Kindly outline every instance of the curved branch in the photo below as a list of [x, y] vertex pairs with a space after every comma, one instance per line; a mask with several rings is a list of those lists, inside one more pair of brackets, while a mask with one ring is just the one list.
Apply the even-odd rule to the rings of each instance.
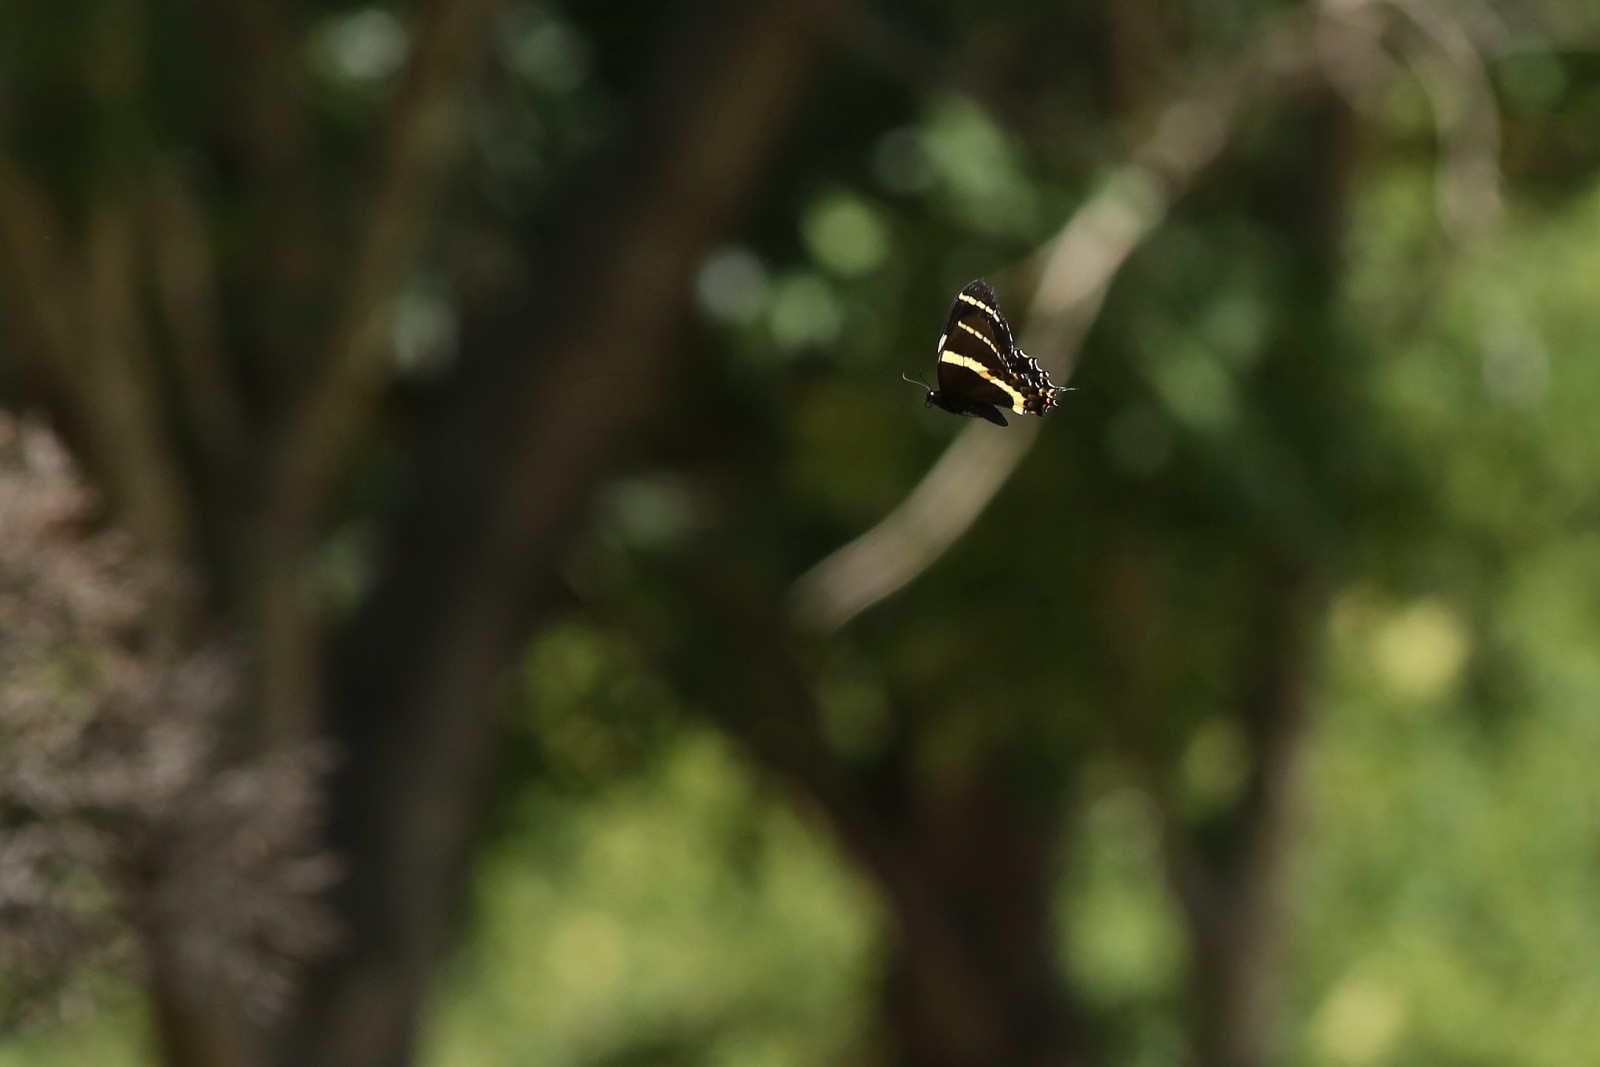
[[150, 243], [151, 271], [155, 292], [171, 338], [172, 367], [179, 385], [179, 392], [205, 468], [214, 486], [233, 476], [246, 439], [245, 407], [229, 374], [223, 338], [215, 258], [198, 197], [178, 166], [168, 160], [156, 168], [146, 198], [145, 214]]
[[[1149, 138], [1103, 185], [1040, 252], [1044, 268], [1025, 315], [1024, 346], [1056, 380], [1065, 381], [1113, 278], [1137, 246], [1163, 222], [1171, 205], [1224, 148], [1240, 101], [1258, 77], [1298, 69], [1309, 54], [1304, 35], [1267, 34], [1254, 59], [1202, 80], [1191, 92], [1167, 107]], [[1027, 422], [1004, 431], [977, 423], [962, 432], [904, 502], [876, 526], [828, 556], [797, 580], [790, 593], [791, 616], [797, 628], [824, 636], [837, 631], [852, 618], [901, 589], [938, 559], [976, 520], [1032, 446], [1040, 426]]]
[[1465, 244], [1494, 225], [1502, 210], [1499, 154], [1502, 140], [1496, 96], [1479, 47], [1455, 15], [1443, 5], [1427, 0], [1389, 0], [1390, 4], [1410, 21], [1424, 40], [1409, 49], [1408, 62], [1428, 96], [1433, 109], [1440, 145], [1437, 179], [1438, 210], [1443, 228], [1458, 244]]

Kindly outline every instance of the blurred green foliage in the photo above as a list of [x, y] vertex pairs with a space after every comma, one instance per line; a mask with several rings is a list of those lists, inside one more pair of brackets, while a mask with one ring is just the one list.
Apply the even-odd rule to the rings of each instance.
[[585, 799], [550, 796], [528, 798], [513, 830], [485, 859], [478, 880], [477, 932], [444, 979], [448, 993], [436, 1018], [426, 1061], [444, 1065], [685, 1063], [776, 1067], [834, 1061], [864, 1029], [878, 911], [865, 887], [839, 863], [816, 828], [757, 781], [722, 739], [703, 730], [686, 730], [666, 743], [641, 773]]
[[[1331, 612], [1318, 634], [1319, 681], [1291, 866], [1289, 1005], [1279, 1042], [1285, 1062], [1350, 1067], [1408, 1063], [1531, 1065], [1582, 1063], [1600, 1044], [1600, 800], [1593, 769], [1600, 761], [1600, 543], [1593, 522], [1600, 398], [1600, 190], [1516, 199], [1497, 231], [1466, 251], [1440, 240], [1431, 161], [1397, 152], [1356, 171], [1337, 319], [1354, 352], [1343, 387], [1366, 414], [1353, 471], [1392, 462], [1353, 519]], [[852, 878], [807, 804], [792, 809], [676, 703], [666, 674], [638, 680], [639, 653], [552, 632], [531, 654], [556, 657], [541, 686], [570, 674], [658, 691], [623, 703], [673, 721], [639, 764], [563, 815], [556, 806], [508, 834], [483, 872], [476, 930], [443, 991], [430, 1062], [460, 1066], [522, 1062], [813, 1063], [872, 1048], [870, 1004], [883, 910]], [[896, 501], [928, 451], [899, 426], [949, 432], [941, 419], [906, 420], [915, 405], [883, 372], [928, 349], [933, 308], [890, 303], [929, 226], [1024, 234], [1044, 193], [1013, 171], [963, 172], [1006, 158], [973, 104], [945, 103], [892, 137], [954, 145], [854, 191], [825, 191], [796, 217], [808, 260], [773, 263], [746, 249], [724, 251], [707, 266], [749, 288], [738, 304], [703, 276], [702, 300], [730, 329], [744, 399], [790, 360], [778, 420], [790, 489], [820, 521], [846, 529], [873, 519]], [[1105, 463], [1137, 483], [1185, 462], [1235, 468], [1272, 418], [1236, 383], [1262, 360], [1281, 283], [1261, 235], [1179, 220], [1133, 269], [1146, 288], [1121, 295], [1146, 396], [1108, 414], [1093, 362], [1052, 430], [1059, 439], [1095, 426]], [[1105, 1063], [1189, 1063], [1182, 1023], [1189, 949], [1160, 861], [1155, 813], [1115, 755], [1085, 765], [1070, 797], [1075, 854], [1060, 888], [1063, 972], [1112, 1029]], [[997, 648], [962, 661], [959, 647], [983, 636], [958, 616], [898, 609], [893, 654], [834, 651], [822, 666], [820, 707], [842, 753], [879, 746], [894, 689], [940, 686], [951, 710], [1027, 706], [1050, 671], [1007, 685], [970, 668]], [[1054, 489], [1038, 460], [927, 585], [999, 589], [1038, 561], [1017, 558], [1022, 528]], [[1228, 717], [1202, 713], [1183, 733], [1176, 763], [1180, 804], [1196, 822], [1233, 803], [1252, 753]], [[649, 533], [675, 524], [611, 515], [611, 567], [670, 549]], [[1009, 717], [953, 720], [944, 735], [960, 751], [984, 732], [1025, 726]], [[626, 743], [567, 740], [553, 720], [540, 729], [578, 762]], [[840, 326], [806, 338], [787, 320], [831, 301]], [[613, 944], [564, 972], [553, 955], [579, 936]], [[552, 702], [605, 722], [611, 701], [569, 691]], [[664, 950], [677, 990], [663, 994], [660, 969], [623, 963]], [[610, 984], [599, 1009], [574, 1006], [594, 991], [599, 969]], [[955, 251], [944, 281], [974, 271]], [[1113, 359], [1110, 339], [1086, 358]]]
[[1298, 1028], [1294, 1046], [1306, 1062], [1356, 1065], [1392, 1063], [1565, 1064], [1585, 1061], [1599, 1047], [1600, 935], [1596, 760], [1600, 758], [1600, 545], [1593, 522], [1600, 371], [1595, 292], [1600, 279], [1600, 199], [1592, 186], [1563, 201], [1516, 205], [1501, 231], [1469, 257], [1447, 261], [1431, 244], [1425, 174], [1400, 172], [1373, 183], [1361, 206], [1350, 284], [1352, 308], [1374, 324], [1384, 358], [1371, 386], [1392, 431], [1425, 472], [1443, 520], [1382, 586], [1372, 574], [1344, 590], [1331, 613], [1296, 880]]
[[[1237, 803], [1256, 754], [1228, 707], [1237, 681], [1223, 669], [1251, 639], [1240, 616], [1243, 544], [1289, 542], [1328, 564], [1331, 609], [1317, 623], [1313, 717], [1293, 819], [1282, 1063], [1347, 1067], [1417, 1064], [1552, 1067], [1588, 1062], [1600, 1039], [1600, 422], [1600, 60], [1532, 42], [1493, 68], [1505, 110], [1509, 212], [1486, 238], [1462, 248], [1440, 234], [1431, 112], [1418, 84], [1403, 79], [1354, 136], [1334, 301], [1319, 309], [1285, 228], [1257, 217], [1272, 175], [1238, 175], [1312, 137], [1279, 116], [1250, 114], [1234, 155], [1128, 267], [1084, 353], [1078, 385], [995, 507], [935, 570], [816, 657], [816, 696], [825, 742], [844, 766], [863, 766], [909, 735], [917, 773], [936, 781], [993, 752], [1021, 753], [1058, 794], [1072, 846], [1057, 896], [1062, 974], [1101, 1021], [1108, 1065], [1185, 1065], [1192, 954], [1161, 860], [1159, 814], [1103, 728], [1116, 713], [1094, 597], [1113, 547], [1136, 540], [1170, 594], [1166, 620], [1180, 634], [1156, 684], [1178, 815], [1202, 830]], [[978, 99], [944, 92], [921, 108], [819, 146], [759, 204], [748, 232], [707, 259], [696, 281], [699, 352], [676, 396], [681, 417], [601, 497], [592, 530], [566, 568], [575, 606], [530, 644], [496, 826], [477, 866], [465, 943], [441, 975], [422, 1062], [440, 1067], [696, 1064], [736, 1067], [865, 1062], [872, 1052], [892, 910], [835, 844], [825, 817], [713, 726], [670, 662], [703, 558], [730, 559], [775, 586], [892, 508], [958, 428], [897, 378], [930, 369], [944, 300], [969, 278], [991, 272], [1005, 297], [1026, 287], [1016, 263], [1056, 228], [1101, 174], [1013, 133]], [[519, 83], [478, 145], [483, 199], [523, 204], [605, 127], [597, 50], [580, 26], [523, 9], [498, 44]], [[381, 11], [329, 16], [307, 54], [355, 115], [387, 72]], [[137, 1062], [99, 1023], [79, 1037], [28, 1036], [0, 1044], [0, 1063]]]

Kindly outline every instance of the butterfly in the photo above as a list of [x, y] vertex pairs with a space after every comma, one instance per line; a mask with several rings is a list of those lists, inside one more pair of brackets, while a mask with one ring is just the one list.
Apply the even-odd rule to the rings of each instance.
[[1010, 328], [989, 286], [979, 278], [963, 288], [952, 303], [938, 346], [937, 375], [938, 389], [928, 389], [925, 406], [936, 406], [953, 414], [979, 417], [1001, 426], [1008, 425], [999, 408], [1020, 414], [1043, 415], [1068, 388], [1053, 385], [1047, 374], [1034, 359], [1015, 346]]

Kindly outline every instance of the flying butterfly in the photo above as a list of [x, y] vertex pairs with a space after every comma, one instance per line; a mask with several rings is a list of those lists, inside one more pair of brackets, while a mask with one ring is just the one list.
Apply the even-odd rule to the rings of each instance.
[[1054, 385], [1035, 360], [1015, 346], [1010, 328], [989, 286], [980, 278], [966, 285], [952, 302], [938, 346], [937, 375], [938, 388], [928, 390], [924, 406], [936, 406], [953, 414], [979, 417], [1003, 427], [1008, 424], [999, 409], [1021, 414], [1042, 415], [1057, 403], [1058, 396], [1069, 389]]

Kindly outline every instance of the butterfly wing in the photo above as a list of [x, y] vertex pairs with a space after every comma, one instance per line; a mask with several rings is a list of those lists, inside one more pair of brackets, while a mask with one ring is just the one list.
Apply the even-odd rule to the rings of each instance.
[[977, 313], [989, 323], [990, 333], [1002, 351], [1015, 347], [1009, 326], [999, 309], [998, 303], [991, 288], [980, 278], [965, 285], [952, 303], [943, 332], [943, 337], [948, 337], [960, 317]]
[[940, 391], [952, 409], [970, 413], [976, 406], [990, 406], [1021, 412], [1026, 411], [1027, 396], [1012, 384], [1013, 376], [1007, 368], [1006, 358], [989, 318], [977, 310], [961, 315], [962, 306], [958, 300], [938, 353], [937, 373]]
[[942, 403], [950, 410], [965, 414], [974, 414], [1005, 425], [995, 408], [1008, 409], [1019, 414], [1043, 415], [1066, 389], [1052, 385], [1047, 374], [1034, 359], [1016, 347], [1010, 329], [989, 286], [979, 278], [963, 288], [951, 305], [939, 343], [937, 371]]
[[1042, 415], [1056, 404], [1059, 396], [1066, 388], [1053, 385], [1044, 369], [1035, 360], [1020, 349], [1013, 348], [1003, 358], [1012, 385], [1022, 397], [1021, 406], [1013, 408], [1020, 413]]

